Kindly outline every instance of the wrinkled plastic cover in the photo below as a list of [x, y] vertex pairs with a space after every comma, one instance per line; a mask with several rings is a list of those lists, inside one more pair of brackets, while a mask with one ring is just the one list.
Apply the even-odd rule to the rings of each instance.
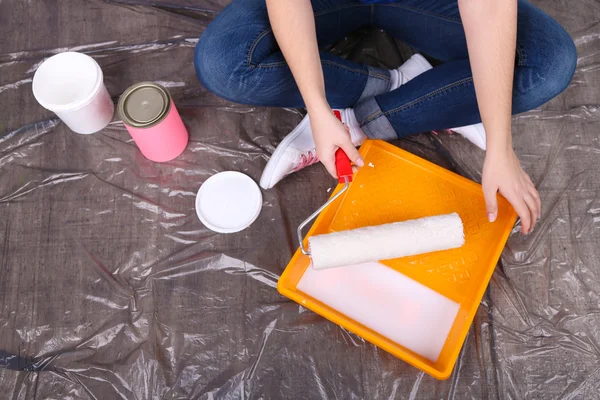
[[[274, 146], [302, 119], [301, 111], [252, 107], [230, 103], [207, 92], [194, 77], [193, 49], [204, 29], [228, 1], [61, 0], [52, 2], [7, 0], [0, 2], [0, 361], [0, 394], [9, 399], [143, 399], [412, 398], [593, 399], [600, 390], [600, 127], [600, 5], [597, 0], [535, 2], [564, 25], [576, 40], [580, 62], [572, 84], [565, 93], [541, 108], [514, 118], [515, 148], [539, 189], [544, 203], [543, 217], [535, 232], [525, 238], [515, 230], [503, 254], [450, 379], [439, 382], [276, 293], [276, 282], [297, 246], [294, 232], [297, 225], [325, 201], [334, 182], [319, 165], [286, 178], [276, 189], [264, 192], [264, 205], [259, 219], [246, 231], [229, 235], [215, 234], [201, 225], [194, 212], [194, 197], [201, 184], [217, 171], [238, 170], [257, 180]], [[143, 158], [120, 121], [93, 135], [72, 134], [55, 116], [37, 104], [30, 89], [33, 73], [45, 58], [67, 49], [91, 54], [102, 66], [107, 87], [115, 99], [132, 83], [152, 79], [168, 87], [192, 136], [188, 149], [175, 161], [159, 165]], [[484, 154], [458, 136], [425, 134], [398, 142], [401, 147], [475, 180], [480, 180]], [[407, 50], [380, 31], [364, 31], [344, 41], [333, 51], [375, 65], [395, 67], [408, 55]]]

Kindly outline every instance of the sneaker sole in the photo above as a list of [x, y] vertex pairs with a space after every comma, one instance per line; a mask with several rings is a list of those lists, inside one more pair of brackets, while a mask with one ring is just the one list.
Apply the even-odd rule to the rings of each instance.
[[485, 134], [482, 134], [479, 130], [475, 128], [477, 132], [476, 134], [476, 138], [472, 138], [471, 135], [468, 135], [462, 132], [460, 128], [456, 128], [459, 130], [451, 129], [449, 130], [459, 135], [480, 149], [484, 151], [486, 151], [487, 143], [485, 136]]
[[307, 114], [302, 120], [282, 141], [278, 146], [267, 163], [260, 179], [260, 186], [266, 190], [270, 189], [278, 182], [272, 183], [273, 172], [275, 171], [279, 162], [285, 153], [285, 151], [290, 144], [292, 142], [302, 133], [306, 125], [311, 122]]

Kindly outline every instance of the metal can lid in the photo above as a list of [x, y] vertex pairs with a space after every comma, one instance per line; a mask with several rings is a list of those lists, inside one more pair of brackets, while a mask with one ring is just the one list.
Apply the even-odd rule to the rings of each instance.
[[168, 112], [170, 108], [171, 99], [167, 91], [161, 86], [152, 82], [142, 82], [132, 86], [124, 92], [119, 101], [118, 110], [121, 118], [126, 125], [137, 127], [149, 127], [161, 121]]

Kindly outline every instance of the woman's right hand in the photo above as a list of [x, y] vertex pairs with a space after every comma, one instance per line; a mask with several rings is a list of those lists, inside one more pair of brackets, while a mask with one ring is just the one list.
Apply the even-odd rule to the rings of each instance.
[[342, 148], [349, 158], [359, 167], [364, 164], [359, 153], [353, 145], [349, 134], [341, 123], [334, 115], [326, 99], [324, 79], [316, 33], [314, 12], [310, 1], [286, 0], [266, 0], [269, 19], [274, 35], [292, 73], [310, 116], [313, 135], [316, 146], [316, 154], [332, 176], [336, 177], [335, 154], [338, 148]]
[[337, 178], [335, 159], [335, 153], [340, 147], [357, 167], [363, 167], [364, 162], [359, 152], [355, 147], [352, 142], [350, 134], [344, 124], [338, 120], [331, 109], [328, 107], [310, 113], [309, 111], [312, 132], [316, 147], [316, 154], [327, 170], [334, 178]]

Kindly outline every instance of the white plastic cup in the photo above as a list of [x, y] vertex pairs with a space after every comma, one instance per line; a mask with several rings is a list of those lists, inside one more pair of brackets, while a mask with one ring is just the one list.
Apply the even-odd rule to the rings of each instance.
[[114, 104], [103, 82], [103, 74], [101, 68], [93, 58], [81, 53], [73, 52], [64, 52], [53, 56], [44, 61], [35, 73], [32, 86], [35, 98], [43, 107], [55, 113], [72, 131], [82, 134], [90, 134], [99, 131], [108, 125], [112, 120], [114, 112]]

